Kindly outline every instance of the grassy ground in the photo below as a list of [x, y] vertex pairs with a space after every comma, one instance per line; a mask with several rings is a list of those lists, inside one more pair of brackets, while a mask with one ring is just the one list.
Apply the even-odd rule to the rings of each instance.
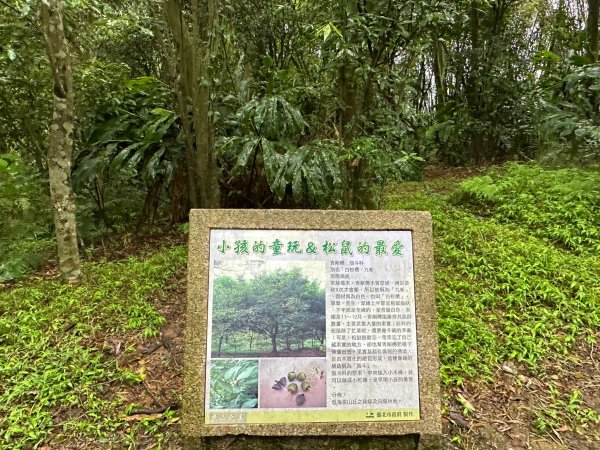
[[173, 420], [174, 411], [168, 411], [149, 421], [144, 419], [132, 423], [127, 415], [137, 406], [127, 401], [127, 391], [145, 383], [146, 376], [143, 365], [130, 365], [127, 360], [144, 349], [144, 343], [159, 335], [166, 318], [159, 313], [160, 301], [170, 294], [167, 284], [175, 281], [177, 272], [183, 269], [186, 259], [185, 247], [177, 246], [143, 251], [139, 254], [117, 262], [104, 260], [85, 263], [86, 280], [79, 286], [67, 286], [56, 275], [36, 276], [0, 293], [0, 449], [32, 448], [43, 444], [55, 448], [109, 448], [113, 447], [134, 448], [141, 435], [154, 431]]
[[[501, 433], [510, 439], [501, 439], [498, 448], [528, 448], [537, 433], [555, 441], [557, 448], [600, 448], [600, 406], [598, 393], [600, 370], [593, 355], [600, 328], [600, 260], [595, 249], [599, 241], [580, 236], [598, 236], [600, 220], [600, 177], [593, 172], [575, 171], [546, 172], [536, 167], [510, 166], [501, 172], [467, 180], [460, 185], [454, 179], [439, 179], [431, 182], [402, 184], [390, 189], [384, 207], [391, 209], [424, 209], [432, 212], [436, 245], [436, 296], [438, 305], [442, 382], [446, 387], [446, 410], [450, 433], [475, 425], [485, 430], [483, 443], [478, 443], [477, 432], [459, 433], [449, 438], [469, 448], [489, 448], [490, 435]], [[515, 211], [509, 217], [504, 211]]]
[[[436, 248], [436, 280], [444, 402], [443, 414], [448, 448], [562, 448], [595, 449], [600, 447], [600, 369], [594, 350], [600, 329], [600, 259], [597, 255], [600, 218], [600, 178], [592, 171], [547, 172], [535, 167], [513, 166], [462, 183], [449, 177], [389, 187], [383, 208], [428, 210], [433, 213]], [[178, 421], [181, 381], [182, 307], [185, 297], [185, 246], [174, 240], [142, 250], [126, 241], [119, 243], [133, 255], [119, 260], [98, 260], [86, 263], [86, 281], [79, 286], [66, 286], [51, 272], [32, 277], [0, 292], [0, 448], [180, 448]]]

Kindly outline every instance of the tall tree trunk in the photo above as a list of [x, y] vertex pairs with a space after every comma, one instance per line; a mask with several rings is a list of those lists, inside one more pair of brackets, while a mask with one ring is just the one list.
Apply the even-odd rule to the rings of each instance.
[[[357, 113], [358, 105], [358, 101], [357, 88], [352, 69], [348, 64], [343, 64], [338, 71], [338, 86], [341, 103], [341, 107], [339, 113], [339, 122], [343, 140], [345, 145], [350, 145], [353, 138], [353, 130], [354, 126], [352, 122]], [[369, 197], [369, 192], [365, 192], [362, 174], [365, 170], [368, 163], [363, 157], [347, 163], [348, 183], [348, 188], [346, 191], [346, 204], [348, 208], [355, 209], [363, 209], [364, 205], [362, 201]]]
[[[220, 207], [219, 174], [214, 143], [214, 123], [211, 105], [211, 97], [212, 93], [210, 68], [211, 58], [214, 53], [215, 39], [217, 27], [216, 0], [192, 0], [192, 19], [191, 26], [185, 18], [180, 3], [176, 0], [165, 0], [164, 13], [175, 46], [176, 65], [179, 69], [177, 92], [177, 112], [181, 119], [185, 138], [191, 203], [193, 207], [206, 208], [216, 208]], [[192, 112], [192, 119], [188, 116]]]
[[[359, 91], [353, 65], [346, 56], [345, 60], [338, 71], [338, 86], [339, 98], [341, 107], [338, 111], [340, 130], [345, 145], [350, 145], [353, 139], [356, 126], [353, 122], [361, 110], [359, 103]], [[345, 194], [346, 207], [353, 209], [375, 209], [368, 183], [363, 179], [368, 169], [368, 159], [364, 157], [348, 162], [347, 166], [348, 182], [348, 188]], [[346, 23], [350, 14], [358, 14], [357, 4], [353, 2], [348, 2], [347, 7], [340, 9], [342, 23]], [[353, 45], [357, 39], [352, 30], [345, 32], [345, 40]], [[365, 87], [365, 104], [370, 96]], [[372, 83], [372, 77], [368, 80]]]
[[164, 6], [165, 17], [173, 42], [175, 53], [169, 60], [173, 79], [175, 83], [174, 89], [176, 93], [176, 110], [181, 121], [186, 150], [185, 158], [187, 169], [189, 197], [192, 208], [199, 208], [196, 168], [196, 152], [193, 127], [189, 115], [190, 106], [189, 101], [193, 96], [195, 53], [187, 22], [184, 20], [180, 5], [177, 0], [166, 0]]
[[[480, 67], [480, 53], [481, 49], [480, 40], [480, 13], [478, 0], [472, 0], [469, 14], [470, 18], [470, 31], [471, 49], [470, 74], [467, 81], [466, 90], [467, 100], [472, 118], [476, 118], [480, 117], [479, 75]], [[470, 158], [476, 162], [481, 162], [484, 151], [483, 147], [485, 140], [477, 126], [472, 128], [470, 135]]]
[[434, 75], [436, 91], [436, 111], [444, 104], [447, 95], [446, 76], [446, 49], [443, 42], [440, 39], [436, 38], [433, 43], [433, 65], [432, 70]]
[[49, 184], [57, 238], [59, 266], [64, 277], [70, 282], [77, 282], [81, 276], [81, 267], [77, 243], [76, 222], [76, 206], [71, 183], [71, 174], [73, 143], [74, 115], [74, 91], [68, 44], [64, 32], [61, 12], [62, 0], [46, 0], [42, 5], [42, 24], [53, 81], [53, 116], [49, 136], [49, 147], [47, 156], [49, 173]]
[[596, 62], [598, 57], [598, 28], [599, 22], [600, 0], [588, 0], [588, 14], [586, 27], [588, 36], [588, 56], [591, 62]]
[[354, 71], [347, 61], [339, 68], [338, 75], [338, 85], [341, 107], [339, 113], [340, 130], [345, 143], [351, 142], [353, 135], [353, 127], [352, 122], [357, 113], [358, 105], [358, 96], [356, 83], [354, 77]]
[[[200, 199], [206, 208], [219, 208], [219, 185], [217, 161], [214, 142], [214, 127], [212, 109], [212, 88], [210, 68], [211, 58], [215, 53], [215, 48], [217, 25], [217, 16], [215, 0], [193, 0], [194, 34], [200, 37], [197, 50], [198, 59], [196, 81], [197, 79], [197, 90], [193, 98], [197, 157]], [[200, 30], [195, 22], [200, 19]]]
[[277, 353], [277, 339], [278, 329], [278, 325], [275, 325], [275, 327], [273, 331], [270, 336], [271, 338], [272, 349], [272, 353], [275, 354]]

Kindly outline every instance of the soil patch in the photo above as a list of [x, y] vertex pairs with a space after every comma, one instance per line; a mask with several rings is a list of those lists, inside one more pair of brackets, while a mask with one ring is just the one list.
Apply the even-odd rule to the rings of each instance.
[[[461, 389], [446, 389], [446, 396], [451, 399], [448, 413], [444, 417], [445, 432], [448, 439], [448, 448], [480, 448], [552, 450], [556, 449], [593, 450], [600, 448], [600, 423], [594, 417], [599, 411], [600, 367], [594, 357], [595, 347], [581, 343], [570, 355], [562, 360], [548, 363], [536, 374], [529, 373], [525, 368], [507, 362], [495, 374], [493, 383], [467, 381]], [[473, 411], [467, 414], [463, 403], [457, 400], [460, 394], [473, 407]], [[452, 439], [462, 445], [452, 444]]]

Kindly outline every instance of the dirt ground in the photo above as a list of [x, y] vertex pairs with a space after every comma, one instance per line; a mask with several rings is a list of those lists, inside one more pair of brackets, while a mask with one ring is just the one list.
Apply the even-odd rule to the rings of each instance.
[[[561, 449], [582, 450], [596, 450], [600, 448], [600, 424], [595, 424], [591, 421], [585, 425], [564, 424], [554, 429], [548, 427], [545, 433], [537, 431], [536, 412], [561, 413], [575, 405], [561, 404], [554, 399], [549, 384], [557, 390], [557, 397], [566, 398], [577, 389], [582, 393], [582, 404], [600, 411], [600, 367], [594, 357], [595, 349], [588, 345], [580, 345], [575, 352], [558, 364], [549, 365], [542, 370], [543, 375], [534, 376], [511, 363], [503, 364], [494, 375], [495, 383], [478, 383], [474, 381], [467, 382], [462, 389], [446, 389], [445, 394], [455, 400], [459, 394], [470, 403], [474, 410], [471, 414], [463, 415], [464, 405], [457, 401], [451, 401], [452, 405], [443, 417], [445, 434], [450, 448], [509, 449], [557, 450]], [[462, 442], [461, 446], [454, 445], [451, 441], [457, 434]]]

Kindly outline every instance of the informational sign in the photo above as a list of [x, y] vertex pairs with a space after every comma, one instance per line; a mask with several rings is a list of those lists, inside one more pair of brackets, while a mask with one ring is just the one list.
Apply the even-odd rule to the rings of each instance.
[[208, 332], [206, 342], [205, 424], [260, 424], [279, 423], [413, 421], [420, 419], [413, 241], [412, 231], [367, 230], [211, 229], [209, 239], [208, 294]]

